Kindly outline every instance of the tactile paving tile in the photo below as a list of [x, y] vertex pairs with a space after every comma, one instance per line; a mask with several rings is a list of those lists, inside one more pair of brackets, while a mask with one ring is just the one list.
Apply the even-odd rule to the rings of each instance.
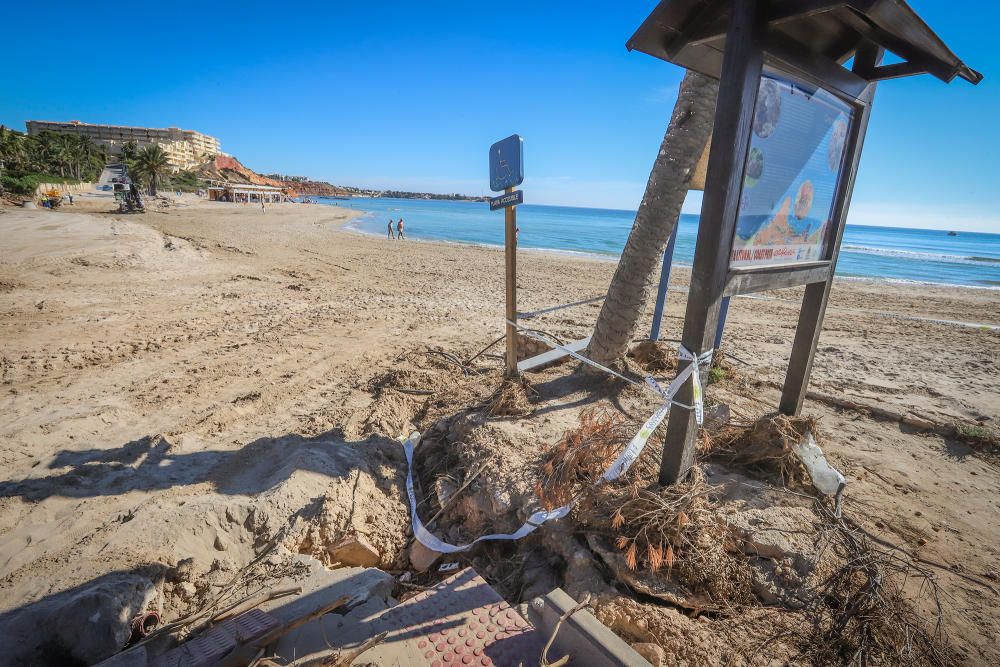
[[545, 639], [507, 603], [472, 568], [467, 568], [427, 591], [423, 592], [382, 613], [377, 624], [389, 633], [384, 645], [404, 644], [410, 657], [420, 656], [423, 660], [413, 660], [435, 667], [454, 665], [497, 666], [537, 665]]
[[258, 609], [253, 609], [221, 623], [208, 631], [159, 656], [152, 664], [153, 667], [209, 667], [216, 664], [236, 647], [238, 641], [243, 642], [253, 641], [279, 626], [279, 622], [270, 615]]

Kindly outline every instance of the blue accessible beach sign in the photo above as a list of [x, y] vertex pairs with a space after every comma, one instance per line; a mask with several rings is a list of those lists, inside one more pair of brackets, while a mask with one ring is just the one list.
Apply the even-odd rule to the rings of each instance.
[[490, 188], [494, 191], [502, 191], [510, 187], [514, 187], [522, 183], [524, 178], [523, 163], [523, 140], [519, 135], [515, 134], [493, 144], [490, 149], [489, 159], [490, 177]]

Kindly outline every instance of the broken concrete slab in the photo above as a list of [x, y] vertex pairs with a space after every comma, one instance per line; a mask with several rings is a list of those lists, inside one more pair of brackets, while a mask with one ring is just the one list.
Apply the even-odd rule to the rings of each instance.
[[763, 558], [776, 559], [791, 558], [799, 567], [813, 560], [816, 552], [816, 516], [809, 507], [774, 507], [765, 509], [752, 509], [727, 515], [725, 518], [734, 535], [740, 542], [740, 546], [745, 553]]
[[96, 582], [67, 593], [55, 595], [28, 606], [5, 620], [3, 630], [0, 634], [0, 654], [8, 664], [37, 664], [39, 656], [51, 656], [54, 661], [63, 664], [72, 663], [95, 664], [118, 653], [131, 636], [130, 621], [155, 599], [157, 592], [149, 578], [129, 573], [113, 573]]
[[342, 596], [349, 597], [348, 607], [353, 607], [369, 599], [375, 598], [385, 601], [391, 599], [393, 576], [374, 568], [350, 567], [331, 570], [326, 568], [317, 560], [307, 555], [297, 554], [292, 558], [308, 569], [308, 574], [304, 577], [287, 578], [276, 584], [275, 588], [291, 586], [301, 587], [301, 593], [293, 598], [284, 598], [263, 604], [260, 608], [275, 616], [283, 624], [303, 616], [320, 606], [325, 602], [331, 602]]
[[427, 547], [417, 540], [414, 539], [409, 549], [409, 559], [411, 567], [418, 572], [426, 572], [442, 554]]
[[254, 641], [281, 627], [277, 619], [259, 609], [252, 609], [245, 613], [222, 622], [202, 634], [159, 656], [150, 663], [150, 667], [210, 667], [218, 665], [242, 644], [253, 645]]
[[589, 534], [587, 539], [592, 551], [599, 556], [612, 571], [617, 579], [641, 594], [657, 598], [676, 606], [696, 611], [716, 610], [718, 606], [708, 595], [693, 593], [682, 586], [670, 580], [666, 574], [632, 570], [627, 566], [623, 553], [597, 535]]
[[331, 558], [335, 561], [349, 566], [374, 567], [379, 564], [381, 557], [379, 553], [364, 536], [356, 535], [347, 538], [334, 545], [329, 549]]

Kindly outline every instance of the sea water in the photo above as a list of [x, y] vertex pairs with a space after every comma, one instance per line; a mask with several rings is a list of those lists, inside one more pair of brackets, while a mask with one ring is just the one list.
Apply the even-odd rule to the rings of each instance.
[[[837, 276], [887, 279], [925, 283], [1000, 288], [1000, 234], [961, 232], [950, 236], [948, 231], [847, 225], [837, 266]], [[352, 221], [350, 227], [359, 231], [386, 236], [388, 220], [403, 218], [405, 237], [485, 245], [502, 245], [504, 241], [504, 217], [501, 211], [490, 212], [486, 203], [462, 201], [391, 199], [386, 198], [338, 200], [314, 196], [319, 204], [338, 205], [364, 211], [364, 215]], [[616, 258], [621, 253], [634, 220], [634, 211], [524, 204], [518, 207], [519, 247]], [[680, 220], [675, 251], [675, 263], [690, 265], [693, 259], [699, 216], [684, 214]]]

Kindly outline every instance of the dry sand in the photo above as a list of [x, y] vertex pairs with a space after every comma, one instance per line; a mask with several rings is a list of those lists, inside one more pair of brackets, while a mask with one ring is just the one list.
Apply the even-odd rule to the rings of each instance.
[[[385, 569], [396, 564], [408, 521], [400, 485], [405, 469], [395, 438], [417, 421], [388, 396], [373, 404], [370, 382], [431, 346], [467, 355], [503, 333], [503, 254], [497, 249], [411, 241], [393, 242], [340, 229], [354, 211], [317, 205], [280, 205], [259, 209], [184, 200], [168, 209], [130, 217], [112, 214], [108, 199], [81, 197], [65, 211], [0, 209], [0, 470], [0, 625], [26, 606], [112, 573], [158, 564], [168, 568], [193, 557], [195, 571], [230, 570], [249, 560], [262, 540], [289, 526], [293, 550], [323, 555], [325, 544], [347, 534], [363, 534], [380, 551]], [[949, 600], [948, 628], [970, 663], [1000, 662], [994, 639], [1000, 613], [997, 597], [948, 572], [948, 568], [1000, 584], [1000, 472], [997, 461], [946, 435], [954, 422], [995, 428], [1000, 410], [1000, 291], [839, 280], [834, 289], [810, 385], [817, 394], [874, 407], [876, 415], [809, 399], [804, 411], [819, 418], [828, 454], [850, 477], [849, 498], [861, 506], [872, 530], [946, 567], [937, 573]], [[775, 405], [797, 316], [799, 290], [788, 290], [732, 301], [726, 349], [744, 361], [762, 399]], [[523, 251], [519, 260], [519, 302], [525, 311], [602, 294], [614, 270], [614, 263]], [[566, 338], [588, 336], [599, 306], [595, 304], [546, 315], [537, 325]], [[168, 617], [190, 603], [192, 583], [162, 591], [160, 605]], [[683, 292], [672, 291], [662, 336], [678, 338], [683, 315]], [[947, 324], [933, 319], [984, 324], [994, 328]], [[552, 425], [534, 430], [548, 439]]]

